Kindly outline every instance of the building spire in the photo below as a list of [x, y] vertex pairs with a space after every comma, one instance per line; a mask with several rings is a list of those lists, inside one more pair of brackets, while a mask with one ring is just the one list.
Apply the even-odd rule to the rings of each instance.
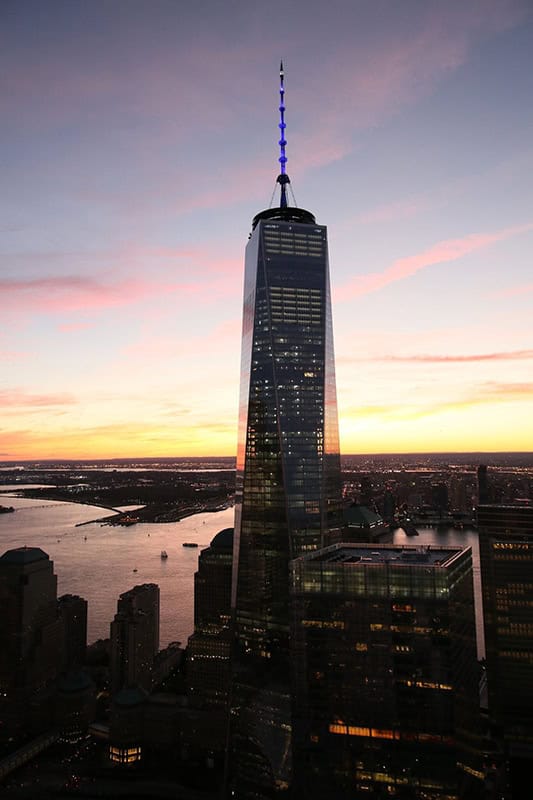
[[277, 178], [277, 183], [279, 183], [281, 188], [280, 207], [287, 208], [287, 184], [291, 183], [286, 171], [287, 158], [285, 153], [285, 149], [287, 142], [285, 136], [286, 123], [284, 117], [285, 108], [284, 97], [284, 74], [283, 63], [281, 60], [279, 73], [280, 79], [280, 103], [279, 107], [280, 117], [279, 127], [280, 131], [280, 141], [279, 139], [280, 153], [279, 161], [280, 165], [280, 173]]
[[[279, 127], [280, 133], [279, 145], [280, 149], [279, 161], [280, 167], [280, 172], [276, 179], [269, 208], [255, 215], [252, 222], [253, 230], [261, 220], [280, 220], [296, 222], [302, 224], [316, 224], [314, 215], [310, 212], [297, 207], [289, 177], [286, 171], [287, 158], [285, 149], [287, 144], [285, 135], [286, 125], [285, 121], [284, 82], [284, 72], [283, 63], [281, 60], [279, 73], [280, 79], [280, 103], [279, 107], [280, 117]], [[280, 187], [280, 199], [279, 206], [272, 207], [278, 183]], [[288, 201], [288, 189], [289, 185], [293, 203], [292, 207]]]

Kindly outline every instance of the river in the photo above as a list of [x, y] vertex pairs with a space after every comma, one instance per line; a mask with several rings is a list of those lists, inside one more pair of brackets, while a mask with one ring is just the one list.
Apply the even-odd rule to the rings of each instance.
[[[41, 548], [51, 557], [58, 580], [58, 594], [79, 594], [88, 601], [88, 642], [109, 636], [109, 625], [114, 616], [119, 595], [137, 584], [152, 582], [161, 587], [160, 642], [162, 647], [172, 641], [185, 643], [193, 628], [193, 578], [201, 548], [207, 547], [217, 531], [233, 525], [234, 509], [230, 508], [219, 512], [197, 514], [174, 523], [139, 523], [129, 527], [102, 525], [94, 522], [75, 528], [77, 523], [108, 516], [113, 512], [98, 507], [64, 502], [36, 500], [0, 494], [0, 504], [15, 507], [15, 514], [0, 514], [0, 554], [9, 549], [27, 545]], [[183, 542], [197, 542], [199, 548], [183, 548]], [[168, 559], [161, 559], [161, 550], [167, 550]]]
[[[216, 533], [224, 528], [233, 526], [234, 510], [230, 508], [219, 512], [197, 514], [174, 523], [139, 523], [127, 527], [103, 525], [94, 521], [76, 528], [77, 523], [93, 520], [112, 514], [107, 509], [73, 503], [29, 499], [1, 493], [0, 504], [15, 507], [15, 514], [0, 514], [0, 554], [11, 548], [27, 545], [42, 548], [52, 559], [58, 579], [58, 594], [79, 594], [88, 600], [88, 642], [109, 636], [109, 625], [115, 613], [118, 596], [137, 584], [152, 582], [159, 585], [161, 594], [160, 633], [161, 648], [173, 641], [185, 643], [193, 628], [193, 578], [200, 550], [208, 545]], [[470, 546], [473, 552], [477, 640], [479, 658], [484, 655], [478, 539], [476, 532], [471, 530], [439, 532], [431, 528], [421, 528], [418, 537], [409, 537], [400, 529], [394, 532], [394, 544], [454, 545]], [[197, 542], [199, 548], [183, 548], [183, 542]], [[161, 550], [168, 552], [168, 560], [161, 559]]]

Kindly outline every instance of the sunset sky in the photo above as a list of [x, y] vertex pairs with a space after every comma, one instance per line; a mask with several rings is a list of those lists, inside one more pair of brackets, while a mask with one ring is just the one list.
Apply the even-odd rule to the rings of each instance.
[[278, 71], [280, 57], [285, 63], [288, 170], [297, 202], [328, 227], [342, 453], [533, 450], [533, 7], [530, 0], [206, 0], [3, 0], [0, 7], [1, 157], [0, 284], [0, 460], [235, 454], [244, 250], [254, 214], [269, 206], [277, 173]]

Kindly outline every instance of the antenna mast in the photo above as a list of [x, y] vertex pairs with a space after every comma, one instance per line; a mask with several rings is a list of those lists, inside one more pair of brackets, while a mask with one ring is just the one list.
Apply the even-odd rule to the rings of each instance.
[[285, 108], [284, 97], [284, 74], [283, 63], [281, 60], [280, 65], [280, 103], [279, 107], [280, 115], [280, 121], [279, 126], [281, 139], [279, 140], [280, 152], [279, 162], [281, 171], [277, 178], [277, 183], [279, 183], [281, 188], [280, 207], [287, 208], [287, 185], [291, 183], [286, 171], [287, 158], [285, 153], [285, 149], [287, 142], [285, 136], [286, 123], [284, 117]]

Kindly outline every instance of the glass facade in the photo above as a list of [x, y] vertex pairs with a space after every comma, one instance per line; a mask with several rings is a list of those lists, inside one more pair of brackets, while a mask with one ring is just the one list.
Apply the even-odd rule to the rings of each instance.
[[260, 220], [247, 247], [246, 262], [239, 429], [233, 587], [238, 639], [257, 656], [275, 658], [280, 639], [286, 638], [288, 630], [288, 563], [292, 558], [327, 544], [327, 530], [337, 523], [340, 506], [340, 467], [326, 231], [324, 226]]
[[[328, 532], [339, 524], [341, 496], [340, 464], [326, 228], [315, 224], [311, 214], [295, 209], [275, 209], [257, 216], [246, 254], [234, 551], [233, 562], [232, 599], [235, 627], [233, 713], [239, 752], [253, 739], [255, 752], [248, 751], [249, 774], [263, 775], [264, 782], [282, 790], [290, 780], [290, 735], [291, 725], [289, 671], [289, 560], [329, 543]], [[271, 722], [262, 726], [263, 734], [251, 730], [253, 719], [244, 720], [252, 707]], [[271, 734], [263, 744], [259, 741], [268, 728]]]
[[338, 545], [292, 562], [291, 634], [293, 681], [293, 747], [295, 796], [308, 798], [403, 797], [419, 799], [481, 797], [483, 776], [479, 755], [478, 680], [473, 603], [472, 565], [470, 549], [397, 547], [388, 544]]
[[533, 753], [533, 506], [494, 505], [478, 505], [477, 514], [479, 536], [488, 686], [489, 714], [492, 723], [501, 740], [507, 766], [509, 783], [504, 797], [518, 796], [515, 792], [524, 776], [530, 776]]

